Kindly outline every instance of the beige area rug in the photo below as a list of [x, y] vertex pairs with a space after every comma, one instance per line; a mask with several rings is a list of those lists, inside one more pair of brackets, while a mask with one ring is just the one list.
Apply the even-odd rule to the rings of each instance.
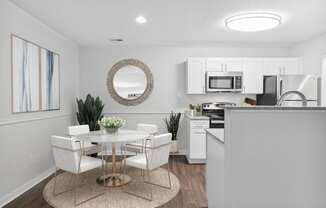
[[[96, 178], [100, 175], [99, 170], [90, 171], [82, 175], [88, 177], [79, 177], [83, 184], [79, 189], [78, 187], [78, 202], [104, 192], [104, 194], [78, 206], [78, 208], [142, 208], [165, 207], [182, 207], [181, 200], [179, 199], [180, 184], [178, 179], [175, 175], [171, 173], [172, 188], [171, 190], [148, 184], [143, 184], [141, 178], [140, 169], [128, 168], [126, 173], [133, 179], [130, 183], [124, 186], [126, 190], [147, 196], [150, 194], [150, 189], [153, 189], [153, 201], [148, 201], [123, 192], [121, 187], [115, 188], [104, 187], [96, 184]], [[57, 196], [53, 196], [53, 191], [54, 179], [51, 179], [45, 187], [43, 191], [43, 197], [50, 205], [56, 208], [67, 208], [74, 207], [74, 195], [72, 191], [69, 191]], [[57, 184], [56, 189], [57, 193], [65, 190], [69, 190], [72, 186], [72, 179], [71, 174], [65, 172], [57, 176]], [[166, 186], [168, 185], [168, 180], [167, 169], [159, 168], [151, 173], [151, 180], [156, 183]]]

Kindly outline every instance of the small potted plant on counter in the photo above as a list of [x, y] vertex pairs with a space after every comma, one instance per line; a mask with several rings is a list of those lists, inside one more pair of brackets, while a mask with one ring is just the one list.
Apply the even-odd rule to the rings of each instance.
[[181, 113], [175, 113], [172, 111], [168, 117], [164, 119], [168, 132], [172, 134], [172, 143], [169, 151], [173, 153], [178, 152], [177, 133], [178, 133], [180, 117], [181, 117]]
[[114, 117], [103, 117], [98, 123], [104, 128], [106, 132], [112, 134], [117, 132], [119, 128], [121, 128], [126, 122], [125, 120], [120, 118]]
[[196, 116], [201, 116], [202, 114], [202, 105], [201, 104], [197, 104], [195, 107], [196, 112]]

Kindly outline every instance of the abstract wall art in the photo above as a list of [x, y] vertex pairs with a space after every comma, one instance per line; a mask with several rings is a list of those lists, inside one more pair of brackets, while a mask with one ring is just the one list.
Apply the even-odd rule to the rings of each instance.
[[59, 56], [51, 51], [42, 48], [40, 53], [41, 67], [41, 109], [44, 110], [50, 110], [59, 109], [59, 75]]
[[13, 113], [56, 110], [60, 109], [60, 98], [59, 55], [53, 52], [14, 35], [12, 35], [12, 109]]

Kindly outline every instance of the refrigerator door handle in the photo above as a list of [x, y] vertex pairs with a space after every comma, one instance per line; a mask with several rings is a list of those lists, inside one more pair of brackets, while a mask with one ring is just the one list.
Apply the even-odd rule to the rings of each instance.
[[279, 96], [283, 95], [282, 94], [283, 88], [283, 80], [280, 80], [280, 87]]

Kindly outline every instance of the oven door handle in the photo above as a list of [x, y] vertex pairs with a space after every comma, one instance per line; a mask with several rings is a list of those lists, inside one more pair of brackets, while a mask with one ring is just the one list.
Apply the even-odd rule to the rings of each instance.
[[210, 120], [210, 123], [217, 124], [222, 124], [225, 122], [221, 120]]

